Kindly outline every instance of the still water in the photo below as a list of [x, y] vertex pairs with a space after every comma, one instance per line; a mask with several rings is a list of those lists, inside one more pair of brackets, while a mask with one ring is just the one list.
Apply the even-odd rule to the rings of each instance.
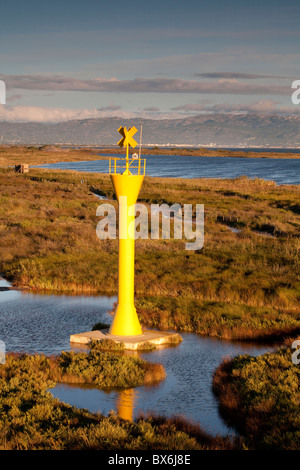
[[[123, 416], [137, 417], [140, 412], [145, 413], [153, 411], [167, 416], [182, 415], [200, 424], [213, 434], [233, 434], [220, 417], [218, 411], [218, 403], [211, 390], [213, 372], [224, 358], [241, 354], [259, 355], [271, 349], [266, 346], [226, 341], [208, 337], [204, 337], [191, 333], [183, 333], [183, 342], [177, 346], [140, 354], [141, 357], [151, 362], [158, 362], [164, 365], [167, 375], [166, 379], [157, 385], [137, 388], [123, 392], [112, 391], [108, 393], [97, 389], [60, 385], [51, 390], [52, 394], [63, 401], [79, 407], [88, 409], [93, 412], [101, 412], [107, 415], [113, 409]], [[33, 353], [56, 354], [62, 351], [79, 350], [77, 345], [70, 345], [69, 334], [87, 331], [98, 321], [109, 323], [112, 319], [108, 312], [116, 301], [115, 297], [96, 296], [46, 295], [28, 293], [10, 289], [9, 283], [3, 280], [0, 283], [0, 340], [5, 341], [6, 351], [13, 351]]]
[[[300, 159], [249, 158], [229, 157], [200, 157], [156, 155], [142, 155], [142, 158], [146, 158], [146, 174], [153, 177], [171, 177], [194, 178], [233, 178], [245, 175], [251, 178], [260, 178], [274, 181], [278, 184], [300, 184]], [[79, 171], [91, 172], [108, 173], [109, 168], [109, 164], [107, 160], [97, 160], [95, 161], [67, 162], [63, 162], [41, 165], [42, 168], [57, 169], [67, 169]], [[120, 155], [106, 155], [112, 157], [116, 156], [120, 158]]]
[[34, 294], [17, 290], [9, 290], [10, 285], [4, 280], [0, 280], [0, 340], [5, 341], [6, 351], [52, 354], [57, 354], [64, 350], [70, 350], [69, 336], [74, 333], [89, 331], [97, 321], [110, 322], [112, 317], [107, 313], [112, 307], [117, 297], [93, 296], [51, 295]]

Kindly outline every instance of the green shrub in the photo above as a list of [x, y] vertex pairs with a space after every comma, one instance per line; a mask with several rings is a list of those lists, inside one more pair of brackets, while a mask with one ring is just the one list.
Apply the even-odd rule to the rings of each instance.
[[256, 357], [252, 357], [248, 355], [240, 356], [225, 362], [218, 368], [214, 376], [213, 388], [219, 398], [221, 413], [228, 423], [234, 426], [244, 435], [249, 446], [256, 449], [289, 450], [298, 450], [300, 446], [300, 415], [299, 411], [300, 395], [300, 367], [292, 363], [292, 350], [288, 347], [284, 347], [275, 352]]

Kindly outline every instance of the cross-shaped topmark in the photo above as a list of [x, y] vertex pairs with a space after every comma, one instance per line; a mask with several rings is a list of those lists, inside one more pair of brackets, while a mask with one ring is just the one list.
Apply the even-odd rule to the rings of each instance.
[[121, 147], [125, 147], [128, 145], [129, 145], [134, 148], [135, 146], [136, 148], [137, 142], [133, 139], [133, 135], [137, 132], [137, 130], [134, 126], [128, 129], [125, 127], [120, 127], [118, 130], [118, 132], [122, 135], [122, 139], [118, 142], [118, 145]]

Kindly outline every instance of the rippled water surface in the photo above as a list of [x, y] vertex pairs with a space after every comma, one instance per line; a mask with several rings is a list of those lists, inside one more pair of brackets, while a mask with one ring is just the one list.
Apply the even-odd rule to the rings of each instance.
[[[278, 184], [300, 184], [300, 159], [249, 158], [231, 157], [194, 157], [175, 155], [171, 156], [163, 155], [142, 155], [146, 160], [146, 174], [150, 176], [167, 177], [198, 178], [234, 178], [243, 175], [253, 178], [260, 178], [274, 181]], [[70, 169], [80, 171], [107, 173], [109, 169], [109, 164], [107, 160], [98, 160], [94, 161], [70, 162], [64, 162], [42, 165], [43, 168], [62, 169]], [[106, 155], [112, 157], [114, 155]]]
[[[225, 357], [248, 353], [252, 355], [260, 354], [270, 349], [264, 346], [256, 346], [252, 344], [232, 342], [186, 333], [182, 335], [184, 341], [177, 346], [140, 354], [141, 357], [149, 361], [163, 363], [167, 373], [166, 379], [158, 385], [138, 388], [123, 392], [113, 391], [109, 393], [90, 388], [82, 388], [60, 385], [51, 390], [54, 396], [68, 403], [94, 411], [100, 411], [106, 414], [112, 409], [124, 416], [137, 416], [141, 412], [145, 413], [153, 411], [169, 416], [180, 414], [201, 424], [211, 432], [226, 434], [231, 432], [220, 418], [218, 411], [218, 403], [211, 390], [213, 372]], [[87, 331], [98, 321], [111, 322], [111, 317], [108, 313], [116, 299], [115, 297], [93, 296], [40, 295], [5, 289], [10, 285], [3, 280], [0, 284], [0, 339], [6, 343], [6, 351], [18, 351], [34, 353], [56, 354], [63, 350], [78, 350], [78, 346], [70, 345], [69, 338], [70, 334]]]
[[[116, 297], [94, 296], [48, 295], [36, 294], [13, 290], [2, 291], [0, 293], [0, 340], [5, 342], [7, 351], [27, 352], [32, 353], [56, 354], [64, 350], [70, 350], [69, 338], [71, 334], [90, 330], [97, 321], [110, 322], [112, 317], [107, 313], [113, 307]], [[0, 288], [4, 288], [10, 285], [3, 279], [0, 283]]]

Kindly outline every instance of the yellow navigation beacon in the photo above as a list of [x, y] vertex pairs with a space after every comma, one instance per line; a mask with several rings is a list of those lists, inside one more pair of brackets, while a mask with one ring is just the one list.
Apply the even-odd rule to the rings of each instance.
[[118, 291], [118, 303], [116, 311], [108, 334], [119, 336], [135, 336], [143, 334], [134, 303], [134, 263], [135, 253], [134, 224], [135, 216], [127, 214], [129, 207], [135, 205], [145, 174], [145, 159], [129, 159], [129, 147], [135, 147], [138, 143], [133, 139], [133, 135], [138, 131], [135, 127], [128, 128], [121, 126], [118, 130], [122, 137], [118, 145], [126, 148], [126, 158], [111, 158], [109, 162], [109, 171], [119, 206], [119, 268]]

